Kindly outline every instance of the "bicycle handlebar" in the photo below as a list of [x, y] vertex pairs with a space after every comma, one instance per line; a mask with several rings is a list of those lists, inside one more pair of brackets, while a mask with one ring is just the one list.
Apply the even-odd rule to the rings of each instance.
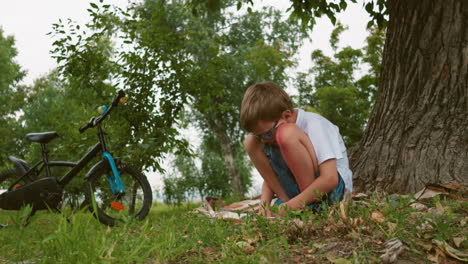
[[101, 121], [105, 119], [111, 111], [113, 107], [118, 105], [120, 100], [124, 97], [125, 97], [125, 92], [121, 90], [120, 90], [117, 95], [112, 102], [110, 106], [101, 117], [97, 118], [91, 118], [89, 122], [86, 124], [80, 127], [79, 130], [80, 133], [84, 133], [87, 129], [92, 128], [101, 123]]
[[125, 95], [126, 95], [124, 91], [120, 90], [119, 89], [117, 97], [113, 100], [112, 105], [112, 106], [116, 106], [119, 102], [121, 98], [125, 97]]
[[80, 133], [84, 133], [88, 128], [92, 128], [93, 127], [93, 123], [95, 119], [94, 116], [88, 123], [80, 127], [79, 130]]

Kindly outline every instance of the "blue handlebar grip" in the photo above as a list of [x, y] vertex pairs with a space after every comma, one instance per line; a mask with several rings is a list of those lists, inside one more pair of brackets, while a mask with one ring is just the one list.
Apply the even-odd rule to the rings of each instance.
[[100, 109], [102, 109], [102, 113], [100, 113], [102, 117], [106, 112], [107, 112], [108, 108], [106, 105], [102, 105], [101, 107], [100, 105]]

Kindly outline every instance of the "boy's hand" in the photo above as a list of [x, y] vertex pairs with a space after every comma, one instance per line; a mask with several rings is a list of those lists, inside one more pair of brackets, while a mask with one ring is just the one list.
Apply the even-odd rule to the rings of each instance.
[[279, 214], [280, 215], [284, 216], [288, 215], [288, 211], [295, 210], [300, 210], [304, 207], [301, 206], [302, 203], [299, 203], [294, 200], [296, 199], [293, 199], [280, 205], [278, 210]]
[[288, 207], [287, 203], [284, 203], [280, 205], [279, 204], [278, 213], [280, 216], [284, 216], [288, 215], [288, 211], [290, 210], [289, 205]]
[[269, 202], [264, 200], [262, 200], [260, 206], [258, 214], [262, 215], [266, 217], [271, 217], [272, 214], [270, 209], [269, 206]]
[[262, 207], [264, 206], [260, 207], [258, 214], [259, 212], [259, 214], [264, 216], [267, 217], [276, 217], [277, 215], [270, 211], [269, 207]]

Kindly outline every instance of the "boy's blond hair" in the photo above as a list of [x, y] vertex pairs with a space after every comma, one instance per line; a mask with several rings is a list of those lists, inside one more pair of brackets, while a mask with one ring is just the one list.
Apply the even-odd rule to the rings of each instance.
[[293, 110], [292, 101], [286, 92], [278, 85], [272, 82], [261, 82], [253, 85], [248, 88], [245, 93], [242, 101], [241, 108], [240, 119], [242, 128], [249, 132], [251, 132], [255, 123], [261, 120], [266, 121], [277, 121], [285, 110]]

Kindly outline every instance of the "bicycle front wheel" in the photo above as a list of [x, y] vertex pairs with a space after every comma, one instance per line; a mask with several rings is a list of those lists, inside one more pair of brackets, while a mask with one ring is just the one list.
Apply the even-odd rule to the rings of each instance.
[[130, 166], [123, 163], [119, 164], [118, 168], [120, 172], [120, 177], [125, 188], [124, 194], [115, 194], [112, 192], [108, 177], [113, 175], [110, 166], [106, 163], [102, 163], [99, 168], [95, 170], [93, 174], [89, 176], [86, 186], [86, 200], [89, 204], [90, 209], [101, 223], [112, 226], [117, 221], [129, 218], [135, 218], [140, 220], [148, 215], [152, 202], [152, 191], [147, 179], [143, 174]]

